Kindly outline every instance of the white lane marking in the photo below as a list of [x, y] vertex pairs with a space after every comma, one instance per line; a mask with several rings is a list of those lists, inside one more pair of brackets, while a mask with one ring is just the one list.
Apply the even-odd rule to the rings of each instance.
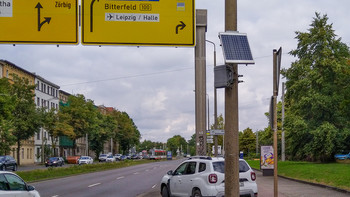
[[139, 174], [139, 172], [135, 172], [132, 174], [136, 174], [134, 175]]
[[120, 176], [122, 177], [118, 177], [117, 180], [125, 178], [124, 176]]
[[88, 186], [89, 188], [92, 187], [102, 184], [100, 183], [96, 183]]
[[54, 197], [58, 197], [60, 195], [53, 195], [55, 196], [51, 196]]
[[156, 187], [157, 185], [156, 183], [153, 187], [152, 185], [152, 189]]
[[144, 170], [147, 172], [150, 170], [148, 169]]

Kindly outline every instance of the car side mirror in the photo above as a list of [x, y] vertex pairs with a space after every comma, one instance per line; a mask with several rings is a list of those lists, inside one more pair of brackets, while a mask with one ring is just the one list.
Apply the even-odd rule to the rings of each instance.
[[34, 191], [35, 189], [35, 187], [30, 185], [27, 185], [27, 190], [30, 191]]
[[171, 170], [166, 173], [169, 175], [173, 175], [173, 171]]

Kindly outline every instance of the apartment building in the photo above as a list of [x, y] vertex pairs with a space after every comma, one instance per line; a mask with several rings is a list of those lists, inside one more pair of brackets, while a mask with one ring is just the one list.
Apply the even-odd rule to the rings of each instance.
[[[13, 84], [13, 79], [11, 75], [11, 74], [15, 74], [20, 77], [22, 77], [28, 79], [29, 83], [29, 84], [34, 85], [35, 81], [35, 74], [28, 71], [6, 60], [0, 60], [0, 78], [4, 78], [2, 77], [8, 78], [9, 82]], [[34, 136], [26, 140], [22, 141], [21, 143], [20, 158], [21, 164], [33, 164], [34, 162]], [[15, 145], [11, 147], [11, 155], [17, 160], [18, 160], [17, 155], [17, 142]]]
[[[35, 75], [35, 82], [36, 86], [35, 91], [35, 103], [38, 108], [43, 108], [47, 111], [52, 110], [52, 109], [58, 111], [59, 107], [59, 91], [60, 87], [53, 83], [38, 75]], [[58, 138], [53, 139], [52, 137], [45, 129], [41, 128], [39, 132], [36, 133], [34, 137], [35, 143], [35, 163], [44, 162], [43, 157], [47, 157], [49, 155], [44, 155], [45, 149], [50, 150], [52, 156], [56, 155], [57, 157], [59, 154], [59, 142]], [[52, 148], [54, 143], [55, 147], [53, 150]]]

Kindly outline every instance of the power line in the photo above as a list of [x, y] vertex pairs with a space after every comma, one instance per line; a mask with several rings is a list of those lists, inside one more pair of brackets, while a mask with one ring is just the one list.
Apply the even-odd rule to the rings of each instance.
[[176, 72], [184, 70], [189, 70], [194, 68], [192, 67], [188, 67], [179, 69], [164, 71], [149, 73], [126, 76], [116, 77], [115, 78], [103, 79], [91, 81], [79, 82], [80, 83], [65, 84], [60, 86], [69, 86], [85, 84], [91, 83], [95, 83], [107, 81], [123, 79], [133, 78], [149, 76], [161, 74], [167, 73]]

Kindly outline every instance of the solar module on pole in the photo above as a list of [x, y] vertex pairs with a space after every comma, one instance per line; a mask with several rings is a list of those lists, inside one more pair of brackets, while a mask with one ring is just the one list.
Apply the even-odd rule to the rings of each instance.
[[252, 55], [246, 33], [232, 32], [222, 32], [224, 33], [219, 33], [219, 38], [220, 38], [224, 56], [225, 62], [225, 63], [242, 64], [254, 64], [253, 56]]

